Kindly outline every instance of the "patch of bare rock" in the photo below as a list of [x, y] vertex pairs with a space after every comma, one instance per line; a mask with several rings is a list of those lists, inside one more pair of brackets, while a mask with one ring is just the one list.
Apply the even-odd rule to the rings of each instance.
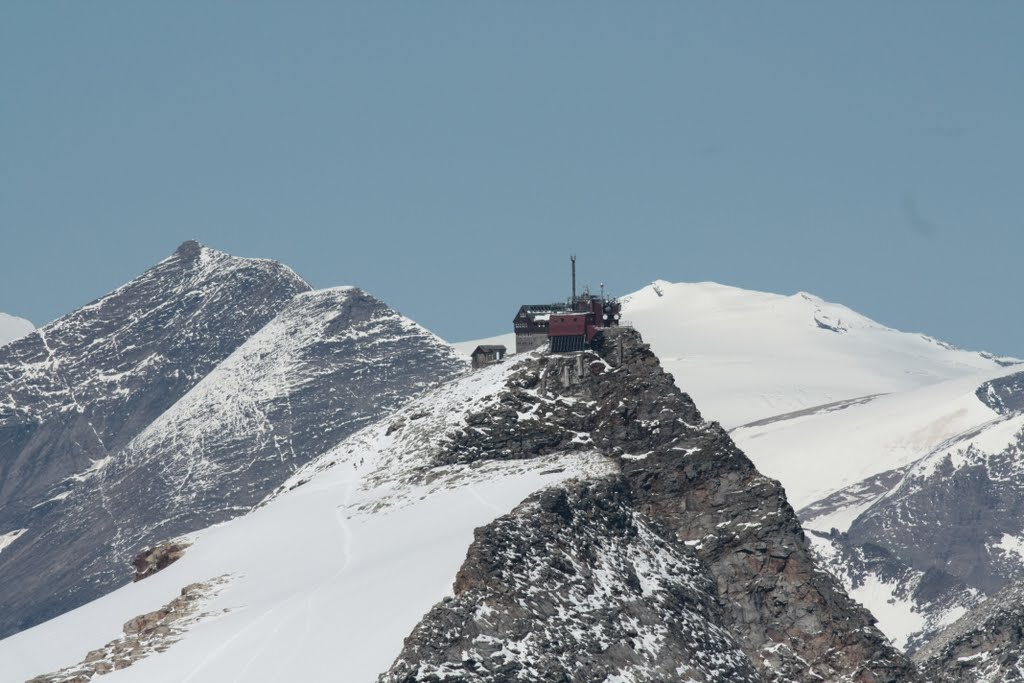
[[123, 635], [100, 648], [88, 652], [80, 663], [51, 673], [38, 676], [25, 683], [87, 683], [97, 676], [129, 667], [148, 656], [165, 651], [182, 637], [189, 627], [212, 614], [201, 610], [204, 600], [214, 596], [227, 581], [229, 577], [219, 577], [210, 581], [191, 584], [182, 588], [179, 596], [157, 610], [137, 616], [123, 625]]

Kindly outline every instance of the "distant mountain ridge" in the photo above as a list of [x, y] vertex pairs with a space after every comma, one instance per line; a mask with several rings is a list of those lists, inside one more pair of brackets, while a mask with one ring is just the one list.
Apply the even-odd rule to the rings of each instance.
[[242, 514], [308, 460], [426, 386], [464, 371], [465, 365], [444, 342], [355, 287], [314, 292], [290, 269], [273, 261], [237, 258], [188, 241], [166, 260], [112, 293], [0, 350], [0, 397], [6, 392], [6, 410], [0, 416], [0, 493], [7, 494], [0, 509], [0, 532], [24, 530], [0, 555], [0, 634], [8, 634], [64, 612], [130, 579], [127, 560], [148, 544]]

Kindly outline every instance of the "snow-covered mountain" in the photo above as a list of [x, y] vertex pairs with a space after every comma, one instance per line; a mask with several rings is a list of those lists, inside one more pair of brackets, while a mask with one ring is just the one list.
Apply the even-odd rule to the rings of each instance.
[[97, 466], [130, 441], [287, 304], [298, 293], [310, 287], [286, 267], [271, 261], [237, 258], [188, 241], [166, 259], [122, 287], [68, 315], [0, 348], [0, 534], [19, 533], [19, 538], [0, 553], [0, 603], [0, 636], [59, 613], [60, 606], [38, 609], [13, 602], [42, 597], [45, 587], [31, 587], [31, 574], [10, 573], [15, 558], [26, 555], [39, 531], [40, 506], [61, 492], [55, 489], [91, 476]]
[[[1018, 412], [1024, 405], [1024, 384], [1016, 360], [960, 350], [925, 336], [892, 330], [848, 309], [805, 293], [787, 296], [747, 291], [712, 283], [676, 284], [659, 281], [624, 298], [624, 316], [645, 335], [679, 385], [693, 395], [706, 415], [731, 427], [731, 435], [764, 473], [780, 480], [805, 524], [821, 533], [812, 538], [823, 562], [837, 575], [852, 595], [872, 609], [886, 633], [901, 647], [914, 647], [965, 612], [1024, 568], [1024, 559], [1009, 549], [1024, 535], [1014, 518], [1019, 484], [1008, 480]], [[915, 544], [925, 526], [927, 543]], [[980, 459], [989, 467], [979, 479]], [[477, 342], [466, 342], [461, 349], [469, 352]], [[847, 541], [831, 532], [851, 532]], [[953, 504], [957, 495], [966, 496], [962, 504]]]
[[[779, 296], [708, 284], [657, 283], [624, 298], [624, 315], [648, 340], [675, 381], [630, 328], [613, 330], [596, 354], [526, 354], [444, 385], [376, 424], [371, 423], [431, 380], [457, 375], [466, 364], [435, 337], [390, 311], [361, 291], [345, 288], [293, 296], [262, 331], [252, 334], [191, 389], [119, 447], [69, 478], [46, 486], [38, 524], [0, 526], [0, 572], [18, 566], [6, 584], [58, 588], [51, 607], [57, 613], [126, 579], [125, 564], [143, 545], [186, 534], [136, 558], [140, 577], [179, 559], [161, 572], [0, 643], [0, 679], [34, 676], [51, 683], [107, 671], [115, 680], [272, 680], [343, 672], [350, 680], [537, 679], [562, 676], [637, 683], [687, 675], [696, 680], [917, 681], [917, 674], [847, 593], [870, 609], [896, 647], [915, 650], [1024, 569], [1020, 458], [1024, 376], [1016, 360], [960, 350], [921, 335], [899, 332], [810, 295]], [[383, 391], [369, 410], [344, 393], [361, 380]], [[46, 556], [56, 570], [21, 560], [35, 545], [67, 548], [67, 554]], [[226, 524], [190, 531], [243, 513], [296, 467], [301, 468], [259, 508]], [[703, 418], [676, 387], [688, 390], [730, 433]], [[804, 534], [781, 487], [753, 467], [780, 481], [812, 532]], [[390, 373], [424, 371], [407, 386]], [[928, 670], [946, 672], [960, 665], [948, 658]], [[482, 341], [515, 345], [510, 335]]]
[[[113, 294], [3, 350], [16, 355], [32, 339], [56, 351], [40, 370], [68, 384], [45, 411], [18, 376], [0, 388], [10, 390], [10, 425], [31, 425], [34, 448], [10, 455], [41, 471], [53, 451], [54, 473], [33, 482], [15, 466], [5, 475], [4, 488], [20, 490], [21, 498], [0, 508], [0, 531], [19, 534], [0, 554], [0, 632], [10, 633], [66, 611], [130, 580], [129, 559], [149, 544], [244, 513], [295, 470], [427, 386], [463, 372], [467, 365], [443, 341], [357, 288], [311, 291], [288, 269], [274, 262], [240, 259], [187, 243], [173, 257]], [[46, 432], [50, 424], [66, 415], [85, 421], [91, 440], [83, 443], [79, 431], [64, 441], [65, 431]], [[83, 339], [84, 353], [69, 351], [69, 328]], [[59, 457], [87, 461], [69, 474]], [[138, 405], [148, 393], [159, 396], [160, 405]], [[109, 338], [96, 329], [96, 316], [112, 329]], [[104, 426], [127, 424], [132, 429], [105, 430]], [[153, 292], [152, 299], [137, 295], [140, 288]], [[58, 400], [80, 402], [70, 408]], [[117, 371], [103, 364], [109, 358]]]
[[184, 556], [163, 570], [38, 627], [0, 641], [0, 678], [57, 682], [108, 670], [110, 681], [315, 680], [332, 677], [353, 681], [471, 680], [742, 681], [912, 681], [912, 666], [871, 626], [869, 614], [847, 598], [828, 575], [817, 570], [799, 525], [778, 484], [760, 475], [719, 426], [704, 420], [632, 329], [608, 333], [597, 352], [566, 355], [528, 354], [444, 384], [354, 435], [299, 471], [255, 512], [184, 538]]
[[30, 321], [1, 312], [0, 313], [0, 346], [26, 335], [33, 331], [35, 327]]
[[[801, 510], [806, 525], [818, 530], [815, 542], [822, 555], [832, 559], [831, 568], [853, 594], [879, 615], [881, 627], [896, 641], [914, 650], [1001, 587], [1024, 576], [1024, 468], [1020, 467], [1024, 441], [1021, 385], [1024, 375], [1018, 370], [973, 387], [965, 382], [958, 397], [939, 400], [938, 386], [933, 404], [916, 412], [918, 423], [908, 420], [907, 427], [926, 426], [922, 433], [939, 442], [915, 454], [913, 447], [889, 448], [902, 456], [891, 461], [893, 468], [849, 485]], [[872, 436], [881, 446], [897, 444], [901, 437], [894, 425], [876, 432]], [[831, 421], [813, 428], [851, 430], [855, 425]], [[849, 415], [863, 428], [865, 416]], [[946, 436], [952, 425], [963, 431]], [[944, 421], [942, 412], [957, 416]]]
[[[656, 283], [623, 297], [623, 317], [641, 331], [679, 386], [693, 396], [706, 416], [722, 423], [762, 471], [782, 481], [793, 504], [800, 509], [867, 478], [908, 465], [956, 435], [978, 428], [998, 415], [974, 394], [987, 381], [1018, 372], [1017, 360], [961, 350], [923, 335], [902, 332], [885, 327], [849, 309], [805, 293], [788, 296], [744, 290], [713, 283]], [[514, 334], [454, 344], [467, 354], [479, 343], [503, 343], [514, 349]]]
[[121, 288], [24, 337], [0, 348], [0, 521], [14, 510], [30, 510], [55, 483], [85, 471], [133, 438], [273, 316], [297, 293], [310, 287], [287, 268], [271, 261], [235, 258], [188, 241], [172, 255]]
[[872, 610], [886, 634], [899, 646], [913, 650], [1024, 570], [1024, 474], [1018, 469], [1024, 386], [1018, 360], [959, 350], [925, 336], [894, 331], [842, 307], [803, 293], [785, 298], [712, 285], [674, 285], [659, 282], [627, 298], [626, 315], [648, 336], [678, 380], [734, 427], [730, 433], [763, 473], [781, 480], [805, 524], [818, 532], [812, 539], [821, 559], [854, 597]]
[[923, 335], [901, 332], [881, 325], [848, 308], [803, 292], [788, 296], [746, 290], [713, 283], [673, 283], [660, 281], [624, 297], [623, 315], [645, 335], [669, 372], [689, 391], [708, 417], [719, 421], [728, 429], [781, 415], [884, 394], [907, 391], [1001, 367], [1008, 360], [962, 350]]

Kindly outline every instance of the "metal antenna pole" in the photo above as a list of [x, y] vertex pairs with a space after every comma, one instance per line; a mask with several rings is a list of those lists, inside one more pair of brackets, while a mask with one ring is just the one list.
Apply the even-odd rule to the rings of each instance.
[[576, 256], [571, 254], [572, 289], [571, 301], [574, 306], [576, 302]]

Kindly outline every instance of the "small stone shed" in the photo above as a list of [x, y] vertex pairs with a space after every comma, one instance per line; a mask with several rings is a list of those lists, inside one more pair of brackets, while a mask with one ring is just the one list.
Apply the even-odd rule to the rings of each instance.
[[473, 369], [478, 369], [501, 361], [506, 354], [506, 347], [503, 345], [478, 345], [471, 355]]

